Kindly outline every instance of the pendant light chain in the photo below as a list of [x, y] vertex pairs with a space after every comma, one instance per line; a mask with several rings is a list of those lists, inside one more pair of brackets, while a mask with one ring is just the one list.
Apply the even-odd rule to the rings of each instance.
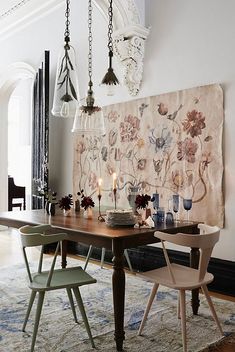
[[113, 21], [113, 15], [112, 0], [109, 1], [109, 6], [108, 13], [109, 17], [108, 34], [108, 45], [109, 51], [112, 51], [113, 53], [113, 44], [112, 40], [113, 28], [112, 19]]
[[70, 22], [69, 18], [70, 14], [70, 0], [66, 0], [66, 8], [65, 15], [66, 19], [65, 24], [65, 31], [64, 33], [65, 41], [67, 44], [70, 40], [70, 29], [69, 31]]
[[109, 59], [109, 66], [107, 72], [102, 80], [101, 84], [103, 84], [108, 88], [107, 95], [113, 95], [113, 89], [112, 87], [119, 84], [119, 80], [116, 76], [112, 67], [113, 51], [113, 43], [112, 39], [113, 31], [113, 0], [109, 0], [108, 17], [108, 44], [107, 44], [109, 51], [108, 55]]
[[92, 9], [91, 0], [89, 0], [88, 11], [88, 41], [89, 45], [88, 60], [88, 67], [89, 83], [90, 88], [92, 85], [92, 39], [93, 41], [92, 32]]

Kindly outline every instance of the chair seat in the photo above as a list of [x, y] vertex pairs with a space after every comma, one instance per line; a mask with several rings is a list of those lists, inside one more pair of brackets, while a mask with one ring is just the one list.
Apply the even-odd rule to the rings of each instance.
[[96, 283], [97, 280], [93, 278], [86, 272], [80, 267], [71, 267], [73, 268], [59, 269], [54, 270], [51, 282], [49, 287], [46, 286], [48, 275], [48, 271], [44, 271], [41, 273], [32, 273], [32, 281], [29, 285], [29, 288], [36, 291], [48, 291], [63, 288], [69, 288], [76, 287], [88, 284]]
[[172, 280], [167, 266], [141, 273], [138, 273], [137, 275], [158, 284], [166, 286], [171, 288], [178, 289], [192, 289], [200, 287], [202, 285], [207, 284], [213, 281], [214, 276], [210, 273], [206, 273], [204, 278], [200, 283], [198, 280], [199, 274], [198, 270], [192, 268], [177, 264], [171, 263], [172, 272], [175, 279], [175, 284]]

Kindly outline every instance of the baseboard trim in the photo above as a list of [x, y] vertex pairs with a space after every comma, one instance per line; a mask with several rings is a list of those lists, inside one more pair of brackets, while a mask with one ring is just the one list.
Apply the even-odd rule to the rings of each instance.
[[[235, 262], [215, 258], [211, 258], [208, 271], [212, 273], [216, 279], [209, 285], [209, 289], [215, 292], [231, 296], [235, 296]], [[165, 260], [161, 249], [153, 246], [141, 246], [137, 248], [128, 249], [128, 253], [131, 261], [132, 266], [135, 271], [145, 271], [160, 267], [165, 265]], [[184, 252], [172, 250], [168, 250], [170, 259], [176, 263], [188, 265], [189, 261], [189, 254]], [[70, 253], [86, 256], [88, 250], [88, 246], [73, 242], [69, 242], [69, 247], [68, 249]], [[101, 248], [93, 248], [91, 259], [100, 260], [101, 256]], [[112, 262], [112, 252], [107, 250], [105, 254], [105, 262], [110, 263]], [[124, 264], [128, 267], [127, 263]]]

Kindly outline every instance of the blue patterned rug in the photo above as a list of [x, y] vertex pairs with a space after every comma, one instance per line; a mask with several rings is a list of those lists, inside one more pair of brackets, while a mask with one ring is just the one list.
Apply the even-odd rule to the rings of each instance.
[[[154, 302], [144, 331], [144, 335], [140, 337], [136, 335], [151, 288], [151, 284], [128, 274], [126, 278], [126, 298], [125, 323], [126, 339], [124, 345], [126, 352], [143, 352], [147, 350], [151, 352], [182, 352], [180, 323], [177, 318], [176, 312], [177, 302], [177, 291], [160, 288], [158, 295], [158, 302]], [[30, 292], [27, 286], [25, 269], [23, 263], [10, 267], [0, 268], [0, 352], [24, 352], [29, 351], [35, 310], [32, 311], [27, 327], [27, 333], [22, 333], [21, 329], [25, 314]], [[35, 352], [75, 352], [95, 351], [91, 347], [83, 324], [78, 313], [79, 325], [74, 322], [65, 290], [50, 292], [46, 295], [36, 343]], [[81, 287], [81, 292], [97, 350], [104, 352], [110, 352], [115, 351], [115, 346], [113, 334], [114, 330], [112, 301], [111, 280], [112, 271], [89, 263], [87, 271], [97, 279], [97, 284]], [[201, 298], [200, 315], [192, 316], [189, 293], [187, 308], [187, 319], [188, 351], [194, 352], [202, 350], [214, 342], [219, 340], [220, 336], [213, 321], [203, 295]], [[235, 306], [233, 302], [227, 302], [217, 299], [213, 299], [217, 313], [223, 325], [224, 332], [235, 332]], [[69, 258], [69, 265], [78, 265], [78, 261]]]

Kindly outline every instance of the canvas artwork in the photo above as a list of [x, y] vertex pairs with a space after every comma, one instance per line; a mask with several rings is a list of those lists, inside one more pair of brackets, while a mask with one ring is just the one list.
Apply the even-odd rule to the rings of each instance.
[[190, 220], [203, 221], [209, 224], [223, 227], [224, 215], [224, 209], [222, 188], [223, 166], [222, 150], [223, 112], [223, 93], [221, 87], [217, 84], [210, 85], [119, 103], [104, 107], [106, 133], [105, 137], [76, 136], [74, 142], [74, 166], [73, 177], [74, 195], [83, 188], [85, 194], [92, 196], [96, 204], [98, 204], [97, 192], [98, 178], [102, 178], [102, 205], [113, 207], [112, 176], [115, 171], [117, 178], [117, 208], [129, 208], [128, 196], [135, 186], [140, 194], [159, 193], [159, 206], [168, 211], [173, 209], [173, 195], [179, 195], [180, 202], [178, 215], [179, 219], [186, 219], [187, 211], [184, 206], [183, 199], [192, 200], [192, 206], [190, 210]]

